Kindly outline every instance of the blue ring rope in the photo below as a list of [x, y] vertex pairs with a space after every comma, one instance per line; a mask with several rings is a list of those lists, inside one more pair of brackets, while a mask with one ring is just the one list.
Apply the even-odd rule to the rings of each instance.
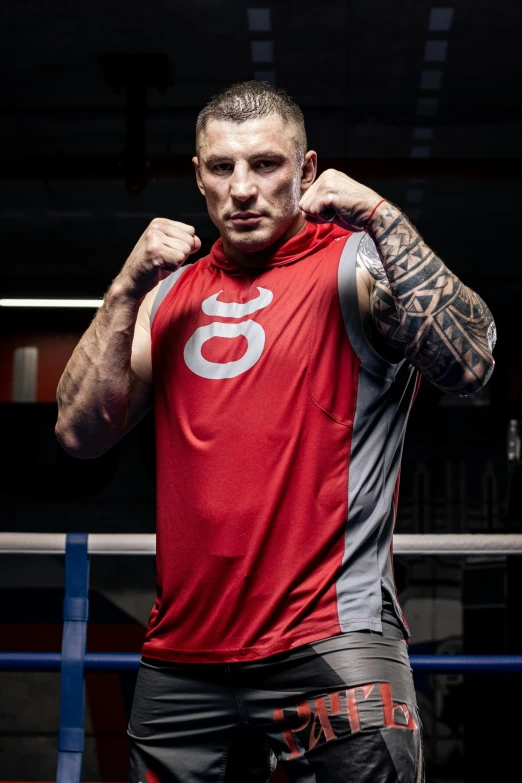
[[[414, 672], [449, 673], [511, 673], [522, 672], [522, 655], [419, 655], [415, 654], [410, 656], [410, 663]], [[1, 652], [0, 657], [0, 671], [60, 671], [62, 657], [60, 653], [16, 652]], [[136, 653], [87, 653], [84, 657], [84, 671], [98, 672], [123, 671], [135, 671], [139, 668], [140, 654]]]
[[65, 593], [63, 605], [63, 628], [61, 662], [60, 701], [60, 722], [58, 736], [58, 752], [57, 783], [80, 783], [82, 760], [84, 745], [84, 667], [88, 611], [89, 568], [88, 547], [88, 533], [68, 533], [66, 539], [65, 564]]

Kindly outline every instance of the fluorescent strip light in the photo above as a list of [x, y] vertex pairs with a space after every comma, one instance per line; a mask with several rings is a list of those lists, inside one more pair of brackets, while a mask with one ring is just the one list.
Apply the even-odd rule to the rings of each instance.
[[21, 299], [2, 298], [0, 301], [0, 306], [5, 307], [31, 307], [35, 308], [39, 307], [54, 308], [97, 308], [102, 305], [103, 299]]
[[92, 212], [85, 210], [47, 210], [47, 216], [51, 218], [92, 218]]

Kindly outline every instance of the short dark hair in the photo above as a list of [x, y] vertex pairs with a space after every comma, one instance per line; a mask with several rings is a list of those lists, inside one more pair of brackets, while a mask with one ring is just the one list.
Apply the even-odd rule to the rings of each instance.
[[286, 91], [267, 82], [252, 80], [233, 84], [215, 95], [199, 113], [196, 124], [196, 153], [199, 154], [199, 140], [206, 127], [208, 121], [213, 119], [220, 120], [226, 120], [241, 123], [254, 118], [276, 114], [280, 116], [285, 123], [293, 123], [297, 126], [296, 145], [296, 157], [301, 161], [306, 151], [307, 141], [303, 113], [298, 105]]

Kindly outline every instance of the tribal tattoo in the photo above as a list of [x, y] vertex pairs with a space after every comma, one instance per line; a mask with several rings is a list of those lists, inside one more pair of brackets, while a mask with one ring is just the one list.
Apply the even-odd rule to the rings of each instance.
[[366, 269], [374, 280], [371, 296], [371, 310], [375, 327], [386, 343], [396, 349], [421, 371], [426, 378], [443, 390], [461, 396], [469, 395], [486, 384], [494, 368], [492, 353], [496, 340], [496, 329], [491, 313], [481, 297], [463, 284], [426, 245], [415, 229], [397, 207], [387, 202], [376, 213], [359, 248], [357, 265]]

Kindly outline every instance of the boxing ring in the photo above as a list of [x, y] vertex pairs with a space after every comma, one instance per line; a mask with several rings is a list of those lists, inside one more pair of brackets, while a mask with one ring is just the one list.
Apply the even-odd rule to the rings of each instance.
[[[0, 652], [0, 671], [60, 672], [60, 721], [58, 737], [58, 758], [57, 783], [79, 783], [84, 743], [84, 672], [106, 672], [138, 670], [140, 653], [86, 653], [86, 642], [88, 615], [89, 561], [90, 555], [156, 555], [156, 538], [155, 534], [94, 534], [80, 533], [58, 534], [22, 533], [0, 533], [0, 554], [65, 555], [65, 583], [63, 609], [62, 652]], [[417, 535], [395, 534], [393, 541], [393, 555], [446, 555], [472, 556], [495, 555], [522, 555], [522, 535], [508, 534], [463, 534]], [[522, 655], [412, 655], [410, 661], [413, 672], [475, 674], [480, 673], [492, 674], [522, 672]]]

